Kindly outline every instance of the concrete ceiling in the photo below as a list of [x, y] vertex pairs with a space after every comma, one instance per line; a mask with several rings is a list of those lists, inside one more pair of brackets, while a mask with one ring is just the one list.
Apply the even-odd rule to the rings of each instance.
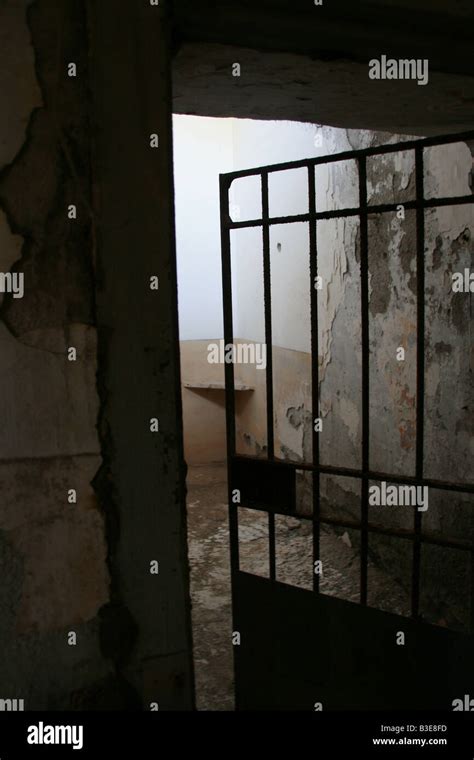
[[[237, 2], [202, 0], [198, 4], [183, 0], [177, 0], [174, 5], [173, 34], [175, 49], [173, 88], [175, 112], [217, 116], [298, 120], [343, 127], [372, 129], [413, 134], [434, 134], [474, 128], [474, 59], [472, 55], [474, 4], [463, 0], [381, 0], [377, 2], [349, 2], [345, 0], [323, 0], [323, 6], [314, 6], [314, 0], [241, 0]], [[423, 87], [415, 81], [371, 80], [368, 76], [368, 61], [383, 54], [395, 58], [426, 58], [429, 62], [429, 83]], [[233, 62], [241, 63], [241, 77], [232, 77]]]

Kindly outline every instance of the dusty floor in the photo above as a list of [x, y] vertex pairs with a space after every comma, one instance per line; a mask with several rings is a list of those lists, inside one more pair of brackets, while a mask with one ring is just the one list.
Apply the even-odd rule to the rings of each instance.
[[[228, 535], [226, 465], [211, 466], [191, 467], [188, 472], [188, 527], [189, 545], [197, 707], [201, 710], [233, 710], [233, 677], [231, 631], [230, 576]], [[309, 520], [276, 516], [276, 560], [277, 580], [305, 588], [312, 588], [312, 529]], [[321, 558], [324, 564], [319, 589], [324, 593], [357, 602], [359, 598], [359, 553], [352, 545], [348, 533], [341, 531], [339, 536], [331, 530], [323, 528], [321, 534]], [[239, 526], [240, 565], [243, 570], [268, 577], [268, 544], [266, 515], [253, 510], [239, 509]], [[369, 605], [405, 615], [409, 612], [407, 595], [400, 585], [369, 561]]]
[[229, 549], [227, 515], [227, 471], [225, 465], [211, 467], [189, 467], [187, 480], [188, 530], [188, 547], [191, 570], [191, 589], [197, 709], [202, 710], [233, 710], [233, 670], [232, 659]]

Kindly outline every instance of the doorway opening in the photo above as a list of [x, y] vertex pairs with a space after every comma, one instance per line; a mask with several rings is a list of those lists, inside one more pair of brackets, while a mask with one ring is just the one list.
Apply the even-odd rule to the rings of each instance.
[[[406, 141], [407, 149], [366, 158], [365, 202], [380, 209], [367, 215], [363, 231], [359, 215], [345, 213], [361, 206], [359, 164], [354, 156], [314, 167], [314, 212], [323, 214], [313, 241], [305, 217], [311, 210], [307, 166], [293, 166], [268, 174], [264, 193], [261, 174], [252, 171], [234, 179], [229, 191], [230, 238], [236, 452], [243, 460], [288, 462], [294, 475], [294, 499], [281, 484], [281, 509], [266, 511], [265, 499], [251, 499], [255, 484], [266, 480], [261, 469], [239, 473], [250, 489], [237, 511], [240, 571], [306, 591], [318, 586], [320, 594], [407, 618], [413, 614], [414, 561], [418, 583], [415, 619], [467, 634], [471, 625], [470, 584], [474, 498], [470, 484], [472, 381], [470, 362], [470, 300], [453, 290], [453, 275], [469, 268], [472, 255], [473, 204], [449, 204], [449, 197], [469, 197], [472, 159], [465, 141], [424, 149], [422, 176], [425, 198], [447, 198], [447, 202], [424, 210], [424, 383], [423, 420], [417, 411], [418, 323], [420, 243], [415, 204], [420, 184], [420, 167], [409, 137], [299, 123], [174, 116], [174, 152], [177, 256], [185, 458], [188, 465], [188, 526], [197, 709], [234, 709], [233, 650], [241, 645], [232, 626], [229, 547], [225, 378], [226, 356], [223, 315], [229, 304], [223, 299], [219, 189], [219, 175]], [[387, 483], [374, 473], [389, 473], [404, 487], [418, 473], [420, 420], [424, 429], [423, 469], [426, 478], [461, 484], [459, 491], [438, 489], [429, 493], [429, 502], [401, 509], [387, 503]], [[372, 478], [364, 481], [374, 499], [365, 503], [361, 530], [361, 482], [356, 472], [364, 468], [364, 428], [368, 404], [370, 408], [370, 450]], [[318, 440], [318, 460], [327, 470], [319, 475], [317, 554], [313, 519], [315, 494], [311, 468]], [[262, 226], [245, 224], [266, 216], [279, 220], [262, 236]], [[266, 288], [271, 294], [271, 333], [265, 313]], [[366, 260], [367, 293], [361, 283], [361, 248]], [[317, 246], [318, 274], [311, 270], [310, 251]], [[318, 294], [316, 327], [312, 321], [314, 290]], [[367, 318], [365, 324], [360, 311], [361, 298], [366, 298]], [[313, 392], [316, 377], [319, 408], [315, 415]], [[317, 329], [316, 373], [311, 351]], [[371, 363], [364, 363], [363, 331]], [[363, 372], [371, 391], [364, 402]], [[419, 552], [421, 530], [427, 542]], [[379, 526], [368, 535], [367, 524]], [[414, 516], [417, 539], [413, 541]]]

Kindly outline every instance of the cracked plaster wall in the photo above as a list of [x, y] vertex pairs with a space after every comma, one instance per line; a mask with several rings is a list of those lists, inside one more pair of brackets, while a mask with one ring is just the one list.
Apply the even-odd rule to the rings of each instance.
[[[89, 196], [88, 137], [86, 115], [87, 87], [83, 76], [73, 83], [65, 75], [67, 59], [76, 61], [80, 70], [85, 70], [85, 21], [81, 8], [43, 0], [39, 2], [3, 2], [0, 9], [0, 89], [2, 99], [0, 137], [0, 271], [23, 273], [25, 285], [24, 297], [16, 300], [8, 293], [2, 297], [0, 331], [0, 417], [2, 421], [0, 433], [0, 562], [3, 581], [0, 593], [1, 650], [0, 665], [2, 697], [24, 698], [26, 709], [64, 708], [73, 704], [76, 697], [94, 679], [107, 678], [111, 670], [100, 650], [98, 613], [110, 595], [103, 516], [91, 484], [102, 462], [96, 424], [99, 405], [96, 388], [97, 338], [94, 323], [94, 297]], [[78, 219], [67, 220], [66, 202], [77, 203]], [[77, 362], [67, 362], [67, 347], [77, 348]], [[67, 646], [68, 631], [77, 633], [77, 646]], [[67, 503], [69, 488], [77, 490], [77, 504]]]
[[[25, 709], [136, 709], [157, 701], [162, 709], [191, 709], [193, 700], [189, 590], [188, 586], [174, 258], [171, 158], [171, 109], [168, 17], [151, 6], [113, 3], [65, 3], [61, 0], [9, 1], [0, 3], [0, 95], [0, 271], [24, 274], [24, 298], [4, 295], [0, 318], [0, 488], [0, 565], [3, 581], [0, 593], [0, 697], [25, 699]], [[152, 162], [149, 145], [150, 124], [160, 133], [160, 151]], [[160, 274], [160, 296], [150, 296], [149, 274]], [[161, 438], [150, 437], [149, 418], [159, 414]], [[150, 68], [161, 73], [144, 93]], [[67, 211], [70, 203], [77, 205], [77, 220], [68, 220]], [[77, 78], [67, 77], [67, 63], [77, 64]], [[67, 347], [77, 348], [77, 362], [67, 361]], [[150, 574], [150, 561], [159, 560], [159, 578]], [[77, 489], [77, 504], [67, 503], [69, 488]], [[68, 631], [77, 633], [77, 646], [68, 646]], [[137, 102], [123, 114], [124, 97]], [[138, 149], [123, 151], [128, 142]]]

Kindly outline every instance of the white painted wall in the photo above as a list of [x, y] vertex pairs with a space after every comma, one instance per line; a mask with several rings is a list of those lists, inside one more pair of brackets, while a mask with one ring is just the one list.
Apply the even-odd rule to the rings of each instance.
[[219, 173], [232, 171], [232, 120], [176, 115], [173, 119], [176, 234], [180, 340], [216, 339], [223, 336], [221, 266], [219, 213]]
[[[270, 237], [271, 277], [272, 281], [272, 325], [274, 345], [301, 350], [309, 350], [309, 263], [308, 240], [306, 224], [272, 227]], [[314, 154], [314, 126], [306, 124], [244, 120], [234, 120], [233, 131], [234, 165], [236, 170], [304, 158]], [[236, 231], [232, 237], [232, 259], [234, 290], [239, 295], [235, 310], [236, 332], [241, 338], [264, 342], [262, 232], [257, 228], [250, 231]], [[304, 169], [269, 175], [269, 212], [271, 216], [303, 213], [307, 208], [307, 185]], [[236, 179], [231, 188], [231, 200], [240, 211], [240, 219], [257, 218], [261, 216], [261, 189], [259, 177]], [[250, 184], [254, 192], [249, 194]]]
[[[219, 215], [218, 175], [229, 171], [294, 160], [350, 148], [344, 130], [323, 128], [303, 123], [208, 118], [177, 115], [173, 116], [177, 256], [180, 340], [219, 338], [223, 336]], [[276, 346], [309, 351], [309, 278], [308, 237], [305, 225], [286, 225], [271, 229], [271, 251], [273, 300], [273, 341]], [[234, 335], [240, 339], [264, 341], [262, 252], [260, 229], [233, 231], [231, 238], [234, 303]], [[270, 215], [298, 213], [307, 210], [306, 174], [302, 169], [269, 176]], [[257, 218], [261, 213], [260, 183], [252, 177], [233, 182], [230, 195], [234, 218], [237, 205], [240, 219]], [[316, 178], [323, 191], [328, 181], [322, 174]], [[323, 138], [319, 147], [315, 135], [320, 132]]]

